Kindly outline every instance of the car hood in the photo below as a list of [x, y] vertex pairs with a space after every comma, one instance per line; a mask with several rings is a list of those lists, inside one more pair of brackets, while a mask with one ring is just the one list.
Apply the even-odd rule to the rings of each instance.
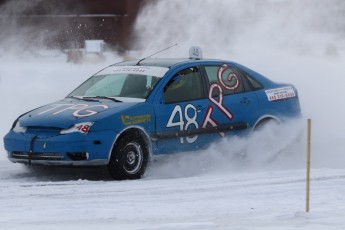
[[19, 119], [20, 126], [27, 127], [32, 126], [62, 128], [68, 128], [73, 125], [77, 123], [91, 121], [96, 121], [114, 114], [129, 108], [141, 102], [132, 102], [128, 103], [120, 102], [113, 102], [105, 100], [95, 101], [85, 101], [74, 99], [64, 99], [59, 101], [40, 107], [29, 112], [21, 116]]

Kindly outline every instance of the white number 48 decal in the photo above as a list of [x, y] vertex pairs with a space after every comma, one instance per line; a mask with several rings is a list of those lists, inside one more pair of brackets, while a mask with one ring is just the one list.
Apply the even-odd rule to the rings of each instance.
[[[167, 126], [168, 128], [178, 126], [180, 129], [180, 131], [188, 130], [188, 129], [192, 124], [195, 128], [195, 129], [199, 128], [199, 126], [196, 120], [197, 118], [197, 113], [196, 109], [192, 104], [188, 104], [185, 108], [183, 113], [180, 105], [176, 105], [168, 121]], [[196, 134], [195, 136], [191, 137], [186, 136], [186, 140], [188, 143], [192, 143], [196, 141], [198, 137]], [[192, 110], [193, 112], [193, 116], [191, 117], [189, 116], [188, 111], [188, 110]], [[184, 138], [180, 136], [180, 142], [184, 144]]]

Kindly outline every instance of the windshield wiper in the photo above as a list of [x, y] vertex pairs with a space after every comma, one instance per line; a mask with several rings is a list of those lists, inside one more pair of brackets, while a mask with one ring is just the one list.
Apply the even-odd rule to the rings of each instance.
[[84, 100], [85, 98], [88, 99], [106, 99], [111, 100], [115, 102], [124, 102], [113, 97], [103, 96], [94, 96], [92, 97], [83, 97]]
[[70, 96], [67, 98], [72, 98], [85, 101], [91, 101], [95, 102], [93, 101], [99, 102], [98, 98], [99, 99], [106, 99], [111, 100], [115, 102], [124, 102], [113, 97], [103, 96]]
[[100, 101], [99, 100], [92, 98], [94, 97], [89, 97], [75, 96], [70, 96], [67, 98], [72, 98], [85, 101], [94, 101], [92, 102], [96, 101]]

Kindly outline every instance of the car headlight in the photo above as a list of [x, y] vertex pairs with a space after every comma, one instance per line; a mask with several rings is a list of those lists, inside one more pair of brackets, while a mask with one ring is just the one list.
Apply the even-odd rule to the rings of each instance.
[[26, 127], [22, 127], [20, 124], [19, 120], [18, 119], [14, 122], [12, 130], [17, 133], [25, 133], [27, 129]]
[[89, 131], [91, 127], [94, 123], [92, 122], [82, 122], [84, 123], [79, 123], [75, 124], [71, 127], [67, 129], [64, 129], [60, 131], [60, 134], [66, 134], [75, 132], [79, 132], [85, 134], [87, 134]]

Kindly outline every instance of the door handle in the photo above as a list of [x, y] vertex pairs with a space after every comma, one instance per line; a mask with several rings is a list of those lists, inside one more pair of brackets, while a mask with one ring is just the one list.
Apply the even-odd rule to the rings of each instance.
[[201, 105], [197, 105], [196, 107], [196, 111], [199, 113], [207, 107]]
[[243, 97], [240, 101], [241, 105], [242, 104], [248, 105], [250, 102], [250, 101], [247, 97]]

